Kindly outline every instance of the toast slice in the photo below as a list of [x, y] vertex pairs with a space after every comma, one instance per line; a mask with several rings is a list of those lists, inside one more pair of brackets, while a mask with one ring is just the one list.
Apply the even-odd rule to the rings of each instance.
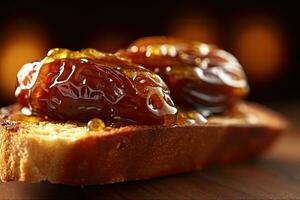
[[279, 115], [261, 106], [250, 103], [240, 103], [234, 108], [239, 111], [222, 116], [209, 117], [208, 122], [200, 125], [167, 127], [153, 126], [129, 126], [102, 131], [88, 131], [86, 124], [71, 122], [64, 123], [34, 119], [26, 120], [11, 120], [9, 116], [20, 110], [17, 104], [1, 110], [2, 117], [0, 123], [0, 181], [18, 181], [33, 182], [48, 181], [52, 183], [58, 183], [74, 185], [80, 185], [101, 184], [143, 179], [191, 171], [209, 166], [236, 162], [257, 156], [271, 144], [287, 127], [286, 121]]

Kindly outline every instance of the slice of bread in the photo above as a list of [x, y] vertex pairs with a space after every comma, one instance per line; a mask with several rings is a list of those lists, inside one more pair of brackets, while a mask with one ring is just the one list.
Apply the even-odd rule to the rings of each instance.
[[241, 103], [236, 106], [238, 114], [208, 118], [208, 123], [192, 126], [161, 127], [157, 126], [130, 126], [102, 131], [88, 131], [86, 124], [71, 122], [64, 123], [40, 120], [32, 118], [28, 120], [11, 120], [9, 116], [18, 111], [19, 107], [15, 105], [2, 109], [0, 125], [0, 181], [22, 181], [31, 182], [48, 181], [52, 183], [58, 183], [76, 185], [101, 184], [119, 182], [129, 180], [147, 179], [155, 177], [191, 171], [209, 166], [235, 162], [255, 157], [269, 146], [272, 142], [287, 126], [286, 121], [279, 115], [261, 106], [248, 103]]

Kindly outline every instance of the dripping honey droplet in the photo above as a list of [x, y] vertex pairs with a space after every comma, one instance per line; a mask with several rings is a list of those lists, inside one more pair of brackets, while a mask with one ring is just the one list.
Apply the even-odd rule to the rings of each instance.
[[100, 119], [98, 118], [94, 118], [90, 120], [87, 125], [88, 126], [88, 130], [91, 131], [103, 131], [105, 129], [105, 125], [103, 121]]

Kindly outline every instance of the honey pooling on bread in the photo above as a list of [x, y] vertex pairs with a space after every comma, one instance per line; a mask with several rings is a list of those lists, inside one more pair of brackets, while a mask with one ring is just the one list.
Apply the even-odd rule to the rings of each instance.
[[88, 121], [93, 118], [99, 118], [107, 124], [116, 123], [174, 125], [177, 118], [177, 110], [170, 97], [169, 89], [159, 76], [147, 69], [110, 54], [105, 54], [92, 49], [87, 49], [80, 51], [72, 51], [64, 49], [54, 49], [49, 52], [47, 57], [42, 60], [24, 65], [17, 75], [17, 87], [15, 92], [21, 106], [32, 112], [32, 114], [45, 115], [53, 119]]
[[201, 111], [208, 111], [208, 113], [217, 113], [222, 112], [247, 95], [249, 90], [246, 78], [242, 67], [234, 56], [227, 52], [210, 45], [194, 41], [190, 41], [169, 37], [147, 37], [136, 40], [127, 50], [121, 50], [117, 52], [117, 55], [124, 57], [157, 73], [166, 83], [170, 89], [172, 97], [176, 105], [187, 107], [191, 106]]

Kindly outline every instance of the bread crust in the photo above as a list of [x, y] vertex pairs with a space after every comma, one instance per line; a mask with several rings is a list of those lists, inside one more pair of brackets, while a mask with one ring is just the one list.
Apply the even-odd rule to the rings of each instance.
[[211, 166], [237, 162], [255, 157], [268, 148], [273, 141], [287, 128], [287, 121], [279, 115], [261, 106], [254, 104], [242, 103], [245, 112], [249, 113], [256, 118], [256, 122], [251, 124], [251, 120], [241, 120], [231, 121], [225, 118], [211, 118], [208, 123], [195, 126], [179, 126], [171, 127], [149, 126], [129, 126], [102, 132], [88, 132], [84, 125], [73, 123], [45, 122], [31, 122], [13, 121], [2, 117], [0, 125], [0, 181], [20, 181], [33, 182], [48, 181], [52, 183], [58, 183], [74, 185], [81, 185], [102, 184], [134, 180], [146, 179], [196, 170]]

